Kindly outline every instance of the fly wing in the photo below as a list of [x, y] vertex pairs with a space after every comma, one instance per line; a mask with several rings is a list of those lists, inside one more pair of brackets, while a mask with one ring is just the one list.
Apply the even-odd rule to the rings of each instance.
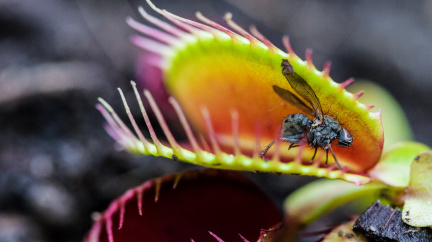
[[313, 108], [315, 115], [320, 121], [324, 121], [323, 116], [322, 108], [319, 100], [312, 88], [307, 83], [304, 79], [294, 72], [293, 68], [287, 59], [283, 59], [281, 64], [282, 72], [284, 76], [290, 84], [294, 91], [309, 103]]
[[278, 87], [280, 86], [273, 85], [273, 88], [274, 90], [281, 98], [290, 103], [305, 113], [313, 115], [315, 115], [315, 112], [309, 107], [301, 100], [298, 97], [288, 90]]

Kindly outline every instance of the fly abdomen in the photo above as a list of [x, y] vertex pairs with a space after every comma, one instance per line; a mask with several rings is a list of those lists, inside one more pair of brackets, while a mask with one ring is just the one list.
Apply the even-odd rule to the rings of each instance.
[[284, 120], [281, 131], [281, 136], [284, 137], [291, 137], [293, 136], [298, 137], [302, 136], [310, 130], [312, 122], [311, 121], [306, 115], [299, 113], [295, 113], [297, 114], [292, 114], [290, 115]]

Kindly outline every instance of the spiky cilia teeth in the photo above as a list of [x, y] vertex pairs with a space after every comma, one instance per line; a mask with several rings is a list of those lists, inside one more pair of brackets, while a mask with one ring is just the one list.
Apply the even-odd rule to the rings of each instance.
[[[186, 41], [192, 42], [196, 41], [196, 36], [187, 32], [183, 31], [178, 28], [159, 19], [154, 17], [149, 14], [140, 6], [138, 9], [143, 18], [149, 22], [160, 28], [160, 29], [165, 31], [165, 36], [153, 36], [159, 32], [152, 31], [151, 33], [143, 32], [144, 28], [142, 27], [138, 26], [134, 23], [135, 21], [130, 18], [127, 19], [127, 23], [133, 28], [141, 33], [153, 38], [157, 40], [159, 39], [163, 39], [163, 42], [171, 42], [173, 36], [176, 41], [166, 46], [171, 48], [176, 47], [180, 48], [185, 46], [182, 41], [177, 41], [177, 40], [176, 37]], [[155, 53], [157, 49], [151, 49], [144, 47], [143, 48]], [[146, 25], [140, 24], [147, 27], [145, 27], [147, 30], [148, 28], [153, 29]], [[167, 16], [163, 12], [159, 12], [164, 16]], [[172, 21], [173, 20], [167, 17], [168, 20]], [[137, 46], [142, 46], [141, 44]], [[135, 45], [134, 41], [132, 41]]]
[[120, 94], [126, 110], [126, 112], [132, 124], [135, 131], [142, 143], [145, 149], [149, 147], [149, 143], [145, 138], [135, 121], [133, 116], [127, 103], [123, 93], [119, 87], [118, 90]]
[[291, 58], [298, 58], [298, 57], [295, 53], [290, 43], [289, 37], [285, 35], [284, 37], [283, 35], [282, 41], [284, 46]]
[[[164, 13], [170, 17], [177, 20], [178, 21], [180, 21], [179, 24], [181, 23], [181, 26], [190, 26], [187, 29], [190, 27], [194, 28], [195, 33], [194, 34], [199, 36], [203, 36], [205, 38], [211, 37], [222, 38], [222, 39], [227, 38], [226, 34], [217, 29], [211, 27], [191, 20], [180, 17], [169, 12], [165, 10], [164, 9]], [[199, 29], [199, 32], [196, 31], [196, 29]]]
[[372, 105], [365, 105], [367, 110], [370, 110], [374, 108], [376, 106]]
[[180, 122], [181, 123], [183, 127], [194, 152], [196, 153], [198, 157], [203, 158], [204, 158], [203, 151], [199, 146], [197, 141], [187, 120], [178, 102], [172, 97], [170, 97], [169, 100], [170, 104], [173, 106], [176, 113], [179, 118]]
[[312, 53], [313, 53], [312, 49], [308, 48], [307, 48], [305, 52], [305, 54], [307, 66], [308, 69], [311, 70], [315, 67], [313, 63], [312, 57]]
[[354, 78], [350, 78], [345, 81], [339, 84], [339, 86], [341, 89], [345, 89], [352, 84], [355, 80]]
[[353, 95], [354, 100], [358, 100], [360, 97], [364, 95], [364, 91], [359, 91], [358, 93], [354, 94]]
[[127, 24], [139, 32], [147, 35], [150, 37], [155, 38], [153, 39], [166, 43], [164, 44], [173, 45], [176, 41], [177, 43], [177, 39], [173, 36], [167, 33], [162, 31], [148, 26], [136, 21], [132, 18], [127, 16], [126, 20]]
[[371, 112], [370, 115], [375, 117], [380, 120], [381, 123], [382, 121], [382, 111], [380, 107], [378, 110], [379, 111], [373, 112]]
[[[128, 202], [136, 197], [137, 201], [137, 210], [139, 215], [143, 217], [143, 195], [144, 191], [149, 189], [154, 186], [155, 188], [155, 203], [158, 200], [160, 192], [162, 180], [159, 178], [132, 189], [130, 189], [118, 199], [113, 202], [104, 213], [103, 216], [99, 216], [95, 222], [91, 231], [86, 240], [90, 242], [99, 241], [98, 237], [104, 228], [107, 235], [109, 242], [114, 242], [114, 235], [113, 230], [114, 224], [113, 217], [114, 219], [114, 214], [118, 213], [118, 221], [117, 228], [118, 230], [122, 229], [124, 224], [126, 211], [126, 205]], [[176, 177], [175, 183], [178, 183], [180, 179], [181, 173], [177, 174], [178, 178]], [[102, 227], [103, 223], [105, 225], [103, 229]]]
[[162, 21], [150, 15], [145, 11], [143, 7], [139, 6], [138, 10], [143, 17], [144, 18], [151, 23], [166, 31], [168, 33], [169, 33], [174, 36], [178, 37], [182, 37], [188, 34], [173, 26], [172, 25]]
[[156, 7], [151, 1], [147, 0], [148, 5], [155, 11], [163, 16], [179, 27], [186, 31], [195, 35], [198, 36], [204, 33], [204, 31], [202, 31], [194, 27], [187, 24], [185, 24], [177, 19], [172, 17], [172, 14], [165, 10], [162, 10]]
[[[209, 234], [218, 242], [224, 242], [224, 240], [223, 240], [214, 233], [212, 231], [208, 231]], [[241, 236], [240, 233], [239, 235]]]
[[130, 131], [108, 103], [101, 98], [98, 98], [100, 104], [95, 107], [102, 113], [102, 114], [107, 121], [107, 126], [106, 128], [109, 134], [116, 140], [124, 147], [133, 147], [138, 146], [138, 141], [131, 131]]
[[230, 13], [226, 13], [224, 16], [224, 18], [227, 24], [232, 28], [238, 32], [243, 36], [249, 40], [251, 46], [257, 46], [260, 42], [253, 36], [245, 30], [232, 20], [232, 14]]
[[229, 36], [225, 31], [221, 31], [220, 28], [216, 28], [203, 24], [187, 19], [180, 17], [164, 10], [165, 13], [169, 15], [169, 16], [182, 22], [185, 24], [196, 27], [197, 28], [203, 30], [207, 33], [210, 33], [213, 37], [221, 39], [225, 39], [230, 38], [230, 34]]
[[322, 75], [324, 79], [329, 79], [330, 76], [329, 75], [331, 67], [331, 63], [330, 61], [326, 61], [324, 64], [322, 73], [323, 73]]
[[[363, 184], [368, 182], [369, 178], [359, 175], [351, 174], [338, 170], [334, 170], [331, 166], [326, 168], [320, 167], [316, 162], [310, 165], [304, 165], [301, 161], [301, 154], [304, 149], [300, 148], [297, 158], [294, 162], [285, 163], [279, 162], [279, 145], [274, 146], [276, 150], [269, 162], [262, 160], [258, 155], [260, 147], [258, 145], [252, 158], [243, 154], [240, 148], [240, 138], [235, 134], [239, 132], [238, 120], [239, 114], [234, 110], [231, 111], [231, 118], [233, 137], [237, 137], [234, 141], [234, 153], [230, 154], [222, 151], [218, 142], [217, 135], [214, 130], [209, 111], [206, 107], [202, 106], [202, 114], [207, 126], [208, 131], [206, 135], [210, 141], [210, 152], [201, 149], [183, 112], [177, 101], [172, 97], [168, 100], [172, 104], [193, 150], [186, 150], [177, 143], [164, 119], [161, 111], [148, 90], [143, 92], [152, 110], [168, 141], [169, 146], [162, 144], [159, 140], [154, 130], [149, 118], [146, 110], [134, 82], [131, 83], [144, 119], [151, 138], [152, 142], [147, 140], [137, 125], [124, 96], [122, 91], [119, 90], [127, 114], [138, 138], [129, 130], [111, 107], [102, 99], [98, 100], [103, 104], [98, 107], [106, 119], [109, 126], [114, 132], [113, 138], [117, 140], [126, 150], [139, 153], [170, 158], [174, 155], [180, 160], [199, 165], [216, 168], [248, 171], [273, 172], [285, 174], [299, 174], [330, 178], [335, 179], [342, 179], [353, 182], [357, 184]], [[254, 140], [259, 144], [259, 136]]]
[[[84, 239], [85, 242], [107, 241], [111, 242], [118, 241], [127, 241], [131, 238], [145, 238], [149, 241], [154, 241], [154, 237], [159, 239], [169, 225], [177, 224], [180, 232], [176, 234], [176, 238], [185, 238], [189, 241], [194, 241], [189, 238], [196, 238], [201, 240], [209, 236], [202, 235], [202, 230], [214, 227], [215, 221], [224, 223], [229, 225], [223, 230], [217, 231], [225, 236], [237, 238], [239, 236], [245, 240], [243, 236], [237, 234], [239, 230], [250, 238], [256, 237], [261, 228], [273, 229], [273, 224], [282, 222], [282, 217], [279, 210], [271, 201], [257, 186], [240, 174], [227, 171], [205, 170], [199, 169], [165, 176], [150, 180], [136, 187], [130, 189], [112, 202], [105, 211], [94, 217], [94, 224]], [[187, 223], [175, 213], [170, 212], [164, 216], [165, 220], [158, 223], [154, 223], [166, 210], [178, 205], [184, 209], [183, 213], [192, 215], [192, 219]], [[250, 202], [255, 207], [265, 211], [264, 213], [245, 216], [242, 211], [238, 211], [238, 207], [246, 202]], [[230, 211], [231, 216], [227, 217], [216, 209], [219, 200], [228, 201], [234, 196], [235, 202], [225, 206], [225, 210]], [[202, 218], [212, 218], [213, 220], [203, 224]], [[251, 219], [257, 223], [244, 226], [243, 222], [250, 222]], [[160, 196], [161, 201], [156, 203], [155, 198]], [[139, 226], [151, 223], [151, 226]], [[202, 190], [203, 186], [210, 189]], [[175, 187], [180, 183], [180, 188]], [[181, 189], [176, 191], [173, 189]]]
[[253, 25], [250, 27], [250, 31], [254, 37], [255, 36], [258, 39], [268, 47], [270, 52], [273, 52], [280, 51], [279, 48], [278, 48], [263, 35], [259, 32], [255, 25]]
[[210, 140], [212, 150], [213, 150], [216, 155], [221, 155], [221, 150], [217, 142], [216, 135], [214, 131], [209, 111], [208, 111], [207, 107], [203, 106], [201, 108], [201, 112], [203, 117], [205, 121], [206, 126], [209, 140]]
[[237, 42], [240, 41], [240, 38], [244, 38], [243, 37], [228, 29], [207, 18], [199, 12], [196, 12], [196, 17], [203, 22], [223, 32], [229, 36], [232, 40]]
[[173, 52], [171, 48], [166, 45], [160, 43], [144, 37], [136, 35], [135, 35], [130, 38], [131, 42], [137, 46], [145, 50], [158, 54], [162, 56], [173, 56]]

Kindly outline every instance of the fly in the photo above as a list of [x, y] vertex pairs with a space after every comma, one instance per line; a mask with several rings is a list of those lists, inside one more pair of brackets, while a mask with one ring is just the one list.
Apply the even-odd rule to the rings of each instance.
[[[304, 79], [297, 74], [288, 60], [283, 59], [281, 65], [282, 69], [282, 73], [289, 83], [292, 88], [297, 94], [297, 95], [288, 90], [282, 88], [273, 84], [273, 89], [279, 97], [292, 104], [305, 113], [315, 116], [312, 121], [305, 115], [301, 113], [292, 114], [285, 118], [282, 125], [280, 137], [272, 141], [260, 154], [262, 158], [276, 141], [281, 141], [291, 143], [289, 148], [297, 147], [306, 141], [306, 143], [315, 149], [311, 162], [315, 159], [318, 147], [326, 151], [326, 166], [328, 162], [328, 151], [330, 150], [339, 169], [342, 170], [340, 165], [332, 148], [332, 144], [333, 140], [338, 139], [338, 144], [342, 147], [350, 147], [354, 139], [350, 132], [339, 124], [334, 118], [328, 115], [324, 115], [322, 109], [320, 102], [318, 98], [313, 90]], [[298, 96], [304, 99], [312, 108], [306, 105]]]

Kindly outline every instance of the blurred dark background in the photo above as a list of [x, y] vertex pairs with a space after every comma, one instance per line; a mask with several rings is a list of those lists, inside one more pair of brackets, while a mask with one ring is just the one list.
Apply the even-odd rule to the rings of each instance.
[[[142, 1], [98, 0], [0, 0], [0, 241], [80, 241], [91, 226], [91, 212], [104, 210], [110, 201], [128, 189], [156, 176], [193, 168], [193, 166], [166, 159], [131, 155], [116, 149], [114, 142], [103, 130], [103, 119], [94, 107], [97, 97], [103, 97], [126, 119], [116, 87], [130, 90], [129, 81], [136, 79], [136, 60], [142, 52], [128, 41], [133, 32], [125, 23], [126, 15], [142, 21], [136, 9], [141, 4], [153, 15], [158, 16]], [[432, 84], [432, 1], [358, 1], [276, 0], [270, 1], [248, 0], [177, 0], [153, 0], [156, 5], [184, 17], [193, 18], [195, 11], [201, 11], [204, 15], [220, 22], [225, 12], [232, 12], [237, 23], [244, 27], [255, 24], [262, 33], [280, 48], [283, 33], [289, 35], [295, 51], [303, 58], [305, 48], [313, 48], [315, 64], [320, 70], [325, 60], [332, 60], [331, 75], [335, 81], [341, 82], [351, 77], [369, 79], [382, 85], [394, 95], [407, 114], [416, 140], [432, 146], [431, 98]], [[285, 195], [314, 178], [247, 173], [281, 206]]]

